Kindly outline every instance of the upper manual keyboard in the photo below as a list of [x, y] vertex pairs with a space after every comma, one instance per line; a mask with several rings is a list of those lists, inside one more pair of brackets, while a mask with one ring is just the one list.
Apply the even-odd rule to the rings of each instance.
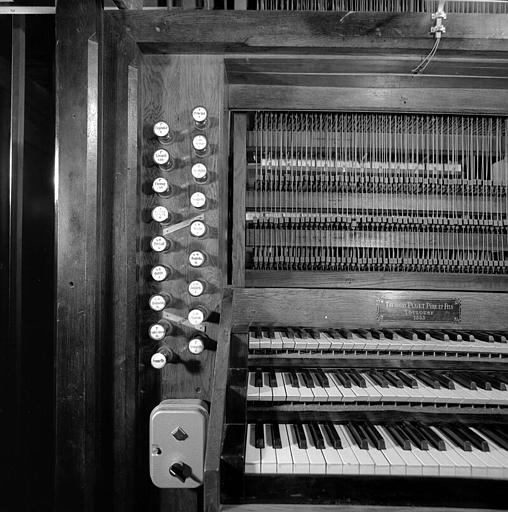
[[418, 329], [347, 329], [343, 328], [321, 329], [291, 327], [284, 327], [264, 328], [259, 327], [249, 329], [249, 350], [254, 351], [264, 350], [269, 351], [310, 352], [315, 351], [332, 352], [336, 351], [345, 352], [405, 353], [409, 354], [418, 353], [428, 353], [508, 354], [508, 332], [482, 331], [473, 331]]

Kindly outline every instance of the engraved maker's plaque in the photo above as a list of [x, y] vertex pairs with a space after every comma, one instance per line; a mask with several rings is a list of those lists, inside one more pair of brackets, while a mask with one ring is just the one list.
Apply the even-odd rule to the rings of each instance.
[[461, 312], [461, 304], [460, 299], [423, 299], [393, 298], [384, 296], [377, 299], [377, 320], [383, 322], [408, 321], [443, 322], [460, 322]]

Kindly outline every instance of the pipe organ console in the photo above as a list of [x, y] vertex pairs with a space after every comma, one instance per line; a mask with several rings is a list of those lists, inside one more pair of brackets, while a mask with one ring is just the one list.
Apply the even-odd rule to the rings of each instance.
[[102, 243], [112, 251], [112, 291], [106, 324], [113, 328], [113, 438], [117, 440], [111, 465], [123, 468], [112, 483], [126, 511], [144, 506], [173, 511], [334, 510], [442, 509], [508, 509], [508, 137], [508, 10], [503, 2], [444, 2], [260, 0], [254, 3], [235, 1], [235, 9], [104, 11], [102, 90], [103, 129], [116, 143], [104, 146], [102, 187], [114, 197]]

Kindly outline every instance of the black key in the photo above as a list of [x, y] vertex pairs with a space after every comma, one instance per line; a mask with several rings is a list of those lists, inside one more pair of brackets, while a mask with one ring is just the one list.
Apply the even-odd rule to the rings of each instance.
[[321, 424], [329, 440], [331, 445], [336, 449], [341, 449], [342, 447], [342, 442], [340, 437], [336, 430], [331, 422], [327, 422], [323, 424]]
[[493, 430], [498, 433], [499, 436], [507, 441], [508, 441], [508, 432], [503, 428], [507, 428], [506, 427], [502, 428], [498, 426], [494, 426], [496, 427], [493, 427]]
[[320, 430], [317, 424], [313, 423], [308, 424], [314, 446], [318, 449], [324, 449], [325, 447], [323, 438]]
[[320, 339], [320, 334], [318, 330], [314, 329], [308, 329], [308, 331], [313, 339]]
[[465, 451], [472, 451], [472, 447], [470, 441], [461, 437], [460, 433], [457, 433], [452, 426], [444, 425], [440, 425], [442, 426], [437, 426], [438, 431], [445, 435], [449, 440], [451, 440], [454, 445], [460, 448]]
[[508, 439], [505, 439], [495, 427], [486, 426], [482, 426], [479, 430], [480, 430], [482, 434], [501, 447], [505, 450], [508, 450]]
[[492, 387], [498, 390], [506, 391], [508, 388], [507, 384], [496, 377], [498, 376], [489, 373], [488, 377], [490, 384], [491, 382]]
[[316, 368], [313, 372], [313, 374], [318, 382], [319, 382], [320, 386], [324, 388], [329, 388], [330, 386], [329, 380], [327, 376], [325, 374], [322, 369], [318, 368]]
[[291, 328], [286, 328], [286, 333], [288, 338], [293, 338], [293, 340], [296, 336], [296, 335], [295, 331]]
[[357, 385], [362, 388], [366, 388], [367, 387], [367, 383], [364, 377], [359, 371], [352, 369], [349, 370], [349, 374], [353, 380], [353, 376], [356, 384]]
[[300, 387], [298, 378], [296, 374], [296, 372], [287, 372], [287, 373], [289, 376], [291, 384], [292, 387], [298, 388]]
[[396, 340], [398, 336], [397, 335], [395, 331], [388, 329], [382, 329], [383, 335], [384, 333], [385, 338], [392, 340]]
[[459, 332], [451, 330], [445, 330], [442, 332], [445, 332], [448, 336], [451, 341], [459, 342], [463, 341], [462, 335]]
[[263, 424], [259, 422], [255, 424], [255, 447], [260, 449], [265, 448], [265, 444], [264, 433]]
[[262, 332], [260, 328], [259, 327], [254, 329], [254, 334], [255, 338], [259, 338], [258, 339], [262, 337]]
[[476, 339], [481, 341], [488, 342], [494, 342], [494, 337], [490, 334], [488, 332], [480, 331], [472, 331], [472, 333]]
[[428, 444], [428, 440], [423, 436], [421, 434], [418, 430], [414, 429], [410, 423], [403, 422], [399, 427], [406, 435], [415, 446], [421, 450], [428, 450], [429, 448]]
[[342, 370], [333, 372], [336, 377], [339, 381], [342, 386], [349, 388], [351, 388], [352, 382], [349, 376], [346, 377]]
[[476, 340], [474, 336], [475, 335], [470, 332], [464, 331], [460, 331], [460, 333], [462, 337], [465, 341], [471, 342], [475, 342]]
[[458, 372], [450, 372], [448, 375], [450, 378], [462, 386], [467, 388], [468, 389], [473, 390], [477, 390], [477, 386], [475, 381], [470, 378], [469, 378], [463, 374]]
[[450, 341], [462, 341], [462, 336], [456, 331], [452, 331], [448, 329], [442, 329], [442, 332], [445, 333]]
[[438, 372], [434, 372], [433, 375], [440, 383], [444, 388], [451, 389], [455, 389], [455, 383], [447, 376]]
[[414, 341], [418, 340], [418, 336], [415, 332], [408, 329], [397, 329], [397, 333], [404, 338], [410, 340]]
[[441, 451], [446, 451], [446, 446], [444, 440], [433, 430], [429, 426], [422, 424], [417, 424], [413, 423], [412, 426], [421, 433], [422, 436], [426, 438], [430, 445], [437, 449]]
[[367, 330], [363, 329], [356, 329], [356, 333], [361, 337], [365, 339], [371, 339], [373, 338], [371, 332]]
[[368, 440], [365, 434], [357, 428], [355, 424], [348, 422], [345, 426], [350, 433], [354, 440], [361, 449], [368, 449]]
[[311, 375], [310, 374], [307, 370], [302, 370], [300, 373], [303, 379], [304, 383], [307, 388], [313, 388], [315, 387], [314, 382]]
[[431, 337], [427, 332], [421, 330], [413, 329], [418, 338], [419, 339], [423, 341], [430, 341]]
[[329, 329], [327, 332], [331, 337], [335, 339], [340, 340], [344, 339], [345, 337], [341, 335], [341, 333], [335, 329]]
[[368, 371], [368, 376], [378, 385], [384, 388], [390, 387], [389, 386], [389, 382], [384, 378], [378, 372], [374, 371]]
[[421, 381], [425, 384], [435, 389], [440, 389], [440, 383], [434, 378], [423, 371], [416, 370], [412, 372], [414, 373], [413, 374], [417, 379]]
[[261, 369], [256, 369], [255, 374], [255, 379], [254, 386], [257, 387], [262, 387], [263, 385], [263, 375]]
[[301, 328], [299, 328], [298, 331], [299, 334], [301, 339], [307, 339], [311, 337], [308, 332]]
[[272, 438], [273, 448], [276, 449], [281, 449], [282, 447], [282, 443], [280, 433], [279, 425], [277, 424], [273, 424], [271, 425], [272, 433]]
[[398, 370], [396, 373], [399, 378], [403, 381], [405, 385], [414, 389], [418, 388], [418, 383], [416, 379], [412, 376], [404, 371]]
[[300, 449], [307, 449], [307, 441], [304, 430], [301, 424], [294, 424], [293, 426], [297, 440], [298, 445]]
[[269, 387], [274, 388], [278, 387], [277, 382], [275, 372], [272, 370], [271, 369], [268, 373], [268, 377]]
[[398, 445], [404, 450], [411, 450], [411, 445], [409, 439], [401, 433], [395, 425], [385, 425], [386, 430], [387, 430]]
[[350, 330], [346, 329], [338, 329], [338, 331], [341, 335], [344, 338], [348, 339], [352, 339], [353, 338], [353, 334]]
[[486, 373], [482, 372], [467, 372], [467, 376], [476, 383], [479, 388], [489, 391], [493, 388], [492, 384]]
[[494, 374], [497, 379], [504, 383], [508, 385], [508, 374], [506, 374], [501, 372], [497, 372]]
[[493, 337], [494, 338], [494, 342], [501, 343], [507, 343], [508, 341], [507, 337], [507, 333], [493, 332], [489, 332]]
[[371, 331], [373, 338], [378, 339], [385, 339], [385, 336], [383, 332], [379, 330], [375, 329], [371, 329]]
[[267, 328], [267, 333], [269, 338], [274, 339], [275, 337], [274, 331], [273, 328]]
[[473, 446], [480, 450], [485, 452], [490, 451], [490, 449], [487, 441], [471, 430], [466, 425], [456, 424], [455, 429], [460, 431], [460, 432], [467, 440], [471, 442], [472, 446]]
[[385, 371], [381, 373], [392, 385], [398, 388], [403, 388], [404, 384], [402, 380], [397, 377], [389, 371]]
[[429, 330], [428, 332], [432, 338], [437, 339], [441, 341], [449, 341], [449, 337], [445, 332], [438, 330]]
[[374, 446], [379, 450], [386, 449], [386, 443], [383, 437], [374, 425], [365, 422], [361, 424], [361, 425], [369, 437], [369, 439]]

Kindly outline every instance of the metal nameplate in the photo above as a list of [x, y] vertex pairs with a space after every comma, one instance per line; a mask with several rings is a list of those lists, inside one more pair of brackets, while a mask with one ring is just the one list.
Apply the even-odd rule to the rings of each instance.
[[422, 299], [394, 298], [383, 296], [377, 300], [377, 320], [381, 322], [414, 321], [437, 322], [451, 322], [458, 323], [461, 319], [461, 303], [460, 299]]

